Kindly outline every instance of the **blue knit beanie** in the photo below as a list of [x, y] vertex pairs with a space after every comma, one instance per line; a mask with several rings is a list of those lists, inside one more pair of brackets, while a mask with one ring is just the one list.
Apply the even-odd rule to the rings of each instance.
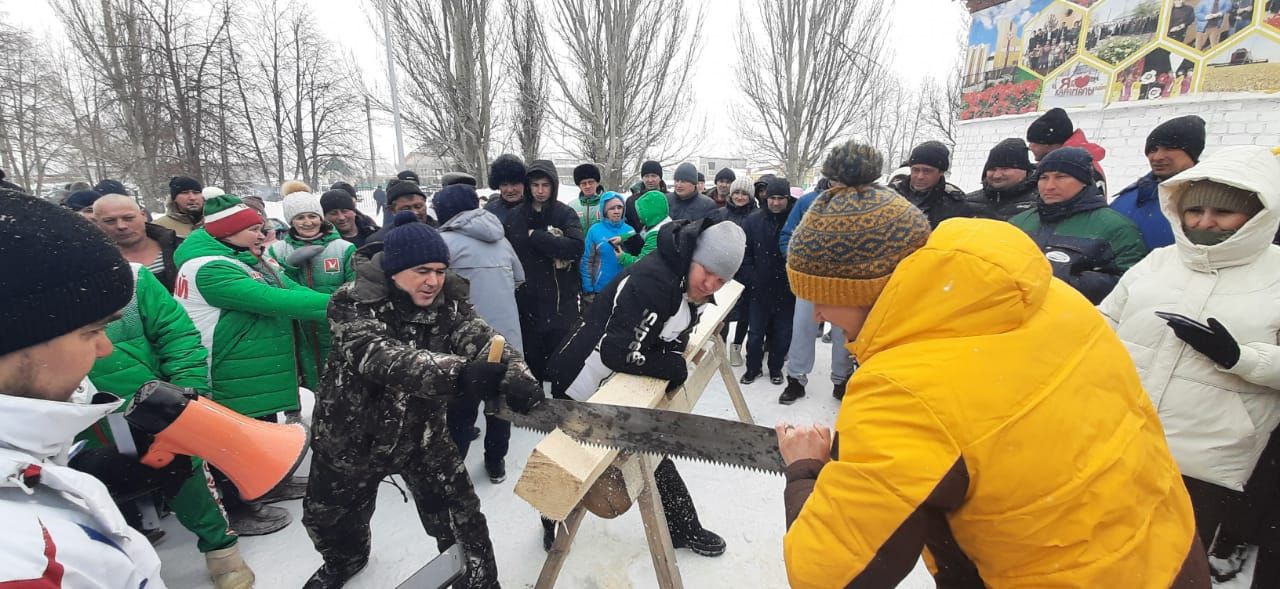
[[438, 221], [442, 226], [459, 213], [479, 208], [478, 196], [474, 186], [463, 184], [453, 184], [446, 187], [436, 193], [433, 198], [433, 207]]
[[449, 264], [449, 250], [443, 239], [435, 229], [418, 221], [413, 211], [402, 211], [394, 218], [394, 227], [385, 236], [381, 264], [384, 272], [388, 277], [410, 268], [429, 263]]
[[1069, 175], [1086, 185], [1093, 184], [1093, 158], [1086, 149], [1075, 147], [1064, 147], [1053, 151], [1040, 161], [1037, 170], [1037, 178], [1045, 172], [1059, 172]]

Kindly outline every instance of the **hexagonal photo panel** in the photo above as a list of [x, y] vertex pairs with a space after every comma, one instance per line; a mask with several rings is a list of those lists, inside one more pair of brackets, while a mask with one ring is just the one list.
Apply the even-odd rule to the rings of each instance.
[[1104, 0], [1091, 11], [1085, 42], [1086, 51], [1101, 60], [1112, 65], [1120, 64], [1154, 42], [1158, 32], [1161, 9], [1161, 0]]
[[1194, 87], [1197, 73], [1197, 64], [1195, 60], [1162, 46], [1157, 46], [1115, 74], [1109, 94], [1110, 102], [1127, 102], [1145, 100], [1157, 100], [1174, 97], [1192, 92]]
[[1055, 107], [1067, 108], [1096, 107], [1105, 104], [1111, 76], [1101, 69], [1078, 57], [1067, 66], [1046, 79], [1042, 87], [1040, 110], [1048, 110]]
[[1266, 0], [1263, 6], [1262, 23], [1273, 31], [1280, 32], [1280, 0]]
[[1226, 46], [1219, 52], [1207, 58], [1201, 76], [1202, 80], [1200, 88], [1201, 92], [1231, 92], [1235, 91], [1272, 92], [1280, 91], [1280, 42], [1261, 34], [1255, 33]]
[[[1253, 23], [1255, 0], [1172, 0], [1169, 4], [1165, 37], [1188, 48], [1207, 53], [1232, 40]], [[1267, 5], [1277, 4], [1276, 0], [1268, 0]]]
[[1092, 6], [1099, 3], [1100, 0], [1066, 0], [1071, 3], [1078, 5], [1087, 9]]
[[1066, 2], [1055, 2], [1036, 14], [1024, 27], [1022, 64], [1028, 69], [1042, 76], [1048, 75], [1077, 54], [1085, 15], [1085, 9]]

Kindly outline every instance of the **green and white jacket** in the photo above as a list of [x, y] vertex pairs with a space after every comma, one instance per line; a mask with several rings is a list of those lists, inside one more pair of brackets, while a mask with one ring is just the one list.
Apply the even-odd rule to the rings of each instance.
[[210, 382], [214, 400], [244, 415], [256, 417], [299, 408], [297, 367], [292, 320], [324, 321], [329, 296], [299, 285], [287, 277], [270, 256], [263, 260], [246, 251], [236, 250], [199, 229], [191, 234], [175, 252], [175, 263], [180, 267], [173, 295], [184, 307], [201, 335], [202, 344], [208, 350]]
[[[286, 237], [271, 244], [268, 253], [289, 278], [301, 285], [324, 294], [332, 294], [341, 286], [356, 279], [351, 259], [356, 249], [352, 243], [342, 239], [334, 228], [330, 231], [310, 240], [300, 239], [292, 229]], [[325, 364], [331, 345], [331, 337], [327, 320], [314, 321], [301, 321], [299, 325], [302, 337], [297, 340], [297, 353], [302, 369], [304, 385], [314, 391], [319, 389], [319, 371]], [[288, 263], [289, 258], [300, 248], [313, 245], [323, 247], [316, 254], [305, 260], [295, 260], [297, 267]]]

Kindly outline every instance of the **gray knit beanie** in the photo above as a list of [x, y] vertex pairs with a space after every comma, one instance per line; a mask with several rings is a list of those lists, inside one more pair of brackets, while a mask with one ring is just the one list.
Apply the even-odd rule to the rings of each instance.
[[733, 277], [739, 269], [745, 252], [746, 238], [744, 231], [735, 223], [728, 221], [721, 221], [705, 229], [700, 235], [691, 260], [701, 265], [713, 274], [727, 281]]

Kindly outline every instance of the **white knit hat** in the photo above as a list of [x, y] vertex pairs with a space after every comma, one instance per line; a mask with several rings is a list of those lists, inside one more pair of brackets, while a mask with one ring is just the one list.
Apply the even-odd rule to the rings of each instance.
[[290, 223], [296, 216], [307, 213], [313, 213], [318, 216], [324, 217], [320, 196], [309, 192], [296, 192], [288, 195], [283, 199], [282, 204], [284, 216]]

